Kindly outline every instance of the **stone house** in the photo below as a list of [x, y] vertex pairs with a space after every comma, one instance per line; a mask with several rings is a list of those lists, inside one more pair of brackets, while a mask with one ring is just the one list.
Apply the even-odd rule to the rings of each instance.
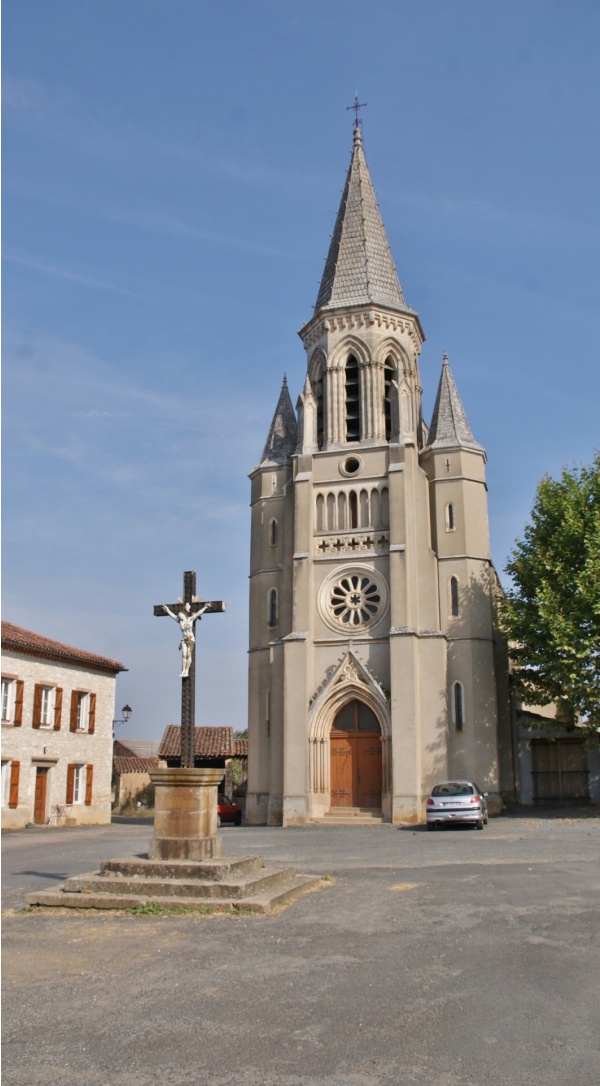
[[127, 668], [120, 662], [55, 641], [7, 622], [2, 622], [2, 828], [20, 828], [30, 823], [75, 825], [109, 823], [111, 815], [111, 789], [113, 728], [116, 676]]
[[158, 750], [159, 741], [138, 741], [132, 740], [126, 743], [120, 740], [115, 740], [113, 750], [113, 778], [114, 800], [115, 804], [122, 805], [134, 797], [150, 784], [150, 771], [164, 764], [157, 756], [146, 752], [148, 748]]

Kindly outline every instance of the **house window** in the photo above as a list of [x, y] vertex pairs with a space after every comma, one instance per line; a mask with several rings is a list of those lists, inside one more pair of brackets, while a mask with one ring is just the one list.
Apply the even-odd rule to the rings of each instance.
[[12, 722], [14, 719], [14, 715], [16, 699], [16, 680], [2, 678], [2, 722]]
[[460, 682], [453, 683], [453, 708], [454, 726], [457, 731], [462, 731], [464, 724], [464, 703], [463, 688]]
[[1, 766], [1, 806], [14, 809], [18, 808], [19, 796], [20, 762], [16, 760], [3, 760]]
[[268, 600], [268, 622], [269, 628], [275, 628], [277, 625], [278, 616], [277, 599], [277, 590], [273, 588], [269, 591]]
[[33, 719], [32, 724], [34, 728], [47, 727], [59, 730], [61, 725], [62, 697], [62, 689], [58, 687], [36, 684], [34, 691]]
[[11, 764], [9, 760], [2, 760], [1, 767], [1, 804], [3, 808], [9, 806], [11, 770]]
[[41, 693], [40, 724], [43, 727], [51, 727], [54, 723], [54, 719], [56, 692], [56, 687], [41, 686]]
[[77, 713], [76, 726], [77, 730], [87, 730], [89, 725], [89, 703], [90, 699], [88, 693], [77, 692]]
[[70, 731], [73, 732], [81, 731], [93, 734], [95, 727], [96, 694], [82, 691], [73, 691], [71, 695], [70, 722]]
[[83, 783], [84, 765], [74, 765], [73, 782], [73, 798], [72, 800], [73, 804], [79, 804], [83, 802]]
[[457, 578], [453, 576], [450, 580], [450, 605], [451, 615], [454, 617], [458, 617], [459, 613], [459, 601], [458, 582]]
[[347, 361], [345, 369], [346, 426], [346, 438], [348, 442], [360, 440], [361, 425], [360, 414], [360, 378], [358, 360], [351, 354]]

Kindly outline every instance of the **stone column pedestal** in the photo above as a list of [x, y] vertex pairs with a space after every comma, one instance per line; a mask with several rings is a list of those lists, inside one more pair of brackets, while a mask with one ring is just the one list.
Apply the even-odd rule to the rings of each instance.
[[169, 768], [159, 768], [150, 772], [150, 777], [155, 789], [154, 836], [149, 849], [149, 858], [156, 860], [186, 860], [199, 861], [221, 856], [221, 838], [217, 836], [217, 787], [223, 777], [223, 769], [201, 768], [197, 769]]

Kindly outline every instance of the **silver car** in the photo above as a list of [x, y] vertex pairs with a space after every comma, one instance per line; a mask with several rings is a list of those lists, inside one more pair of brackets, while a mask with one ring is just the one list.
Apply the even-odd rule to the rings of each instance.
[[488, 821], [488, 812], [486, 800], [487, 793], [481, 791], [474, 782], [464, 780], [443, 781], [435, 785], [426, 803], [426, 812], [427, 830], [432, 831], [443, 824], [456, 822], [473, 824], [480, 831]]

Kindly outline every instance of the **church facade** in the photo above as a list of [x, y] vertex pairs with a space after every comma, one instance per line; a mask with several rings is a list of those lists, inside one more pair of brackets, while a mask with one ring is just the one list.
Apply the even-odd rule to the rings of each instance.
[[473, 437], [446, 356], [429, 429], [422, 416], [419, 356], [424, 337], [418, 313], [406, 303], [383, 226], [363, 150], [360, 126], [355, 127], [351, 160], [313, 316], [300, 332], [307, 354], [306, 382], [295, 413], [285, 379], [260, 464], [251, 472], [252, 497], [249, 676], [249, 768], [246, 817], [249, 824], [296, 825], [361, 808], [377, 812], [394, 824], [420, 821], [431, 784], [447, 777], [473, 778], [489, 795], [490, 810], [498, 809], [511, 783], [510, 727], [506, 661], [494, 629], [493, 606], [496, 581], [490, 555], [484, 449]]

